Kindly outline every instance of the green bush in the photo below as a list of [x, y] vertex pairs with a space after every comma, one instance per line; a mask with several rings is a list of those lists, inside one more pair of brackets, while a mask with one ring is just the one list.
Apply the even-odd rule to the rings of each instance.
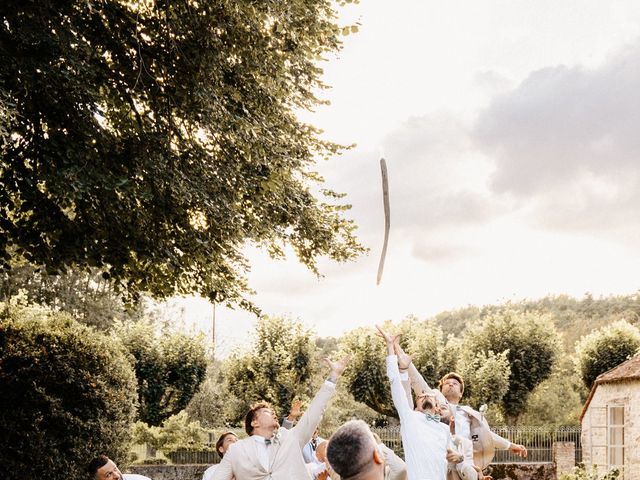
[[110, 336], [81, 325], [68, 316], [41, 308], [27, 307], [14, 307], [10, 309], [0, 304], [4, 312], [0, 322], [0, 457], [6, 479], [45, 478], [62, 479], [83, 478], [85, 466], [92, 457], [104, 453], [118, 462], [126, 463], [128, 459], [130, 426], [135, 414], [136, 382], [132, 367], [122, 347]]
[[595, 465], [588, 469], [582, 465], [581, 466], [575, 467], [573, 472], [561, 474], [558, 480], [616, 480], [620, 478], [620, 473], [616, 468], [603, 475], [600, 475]]
[[599, 375], [617, 366], [640, 352], [640, 329], [623, 319], [593, 331], [576, 342], [576, 370], [580, 375], [586, 387], [590, 388]]

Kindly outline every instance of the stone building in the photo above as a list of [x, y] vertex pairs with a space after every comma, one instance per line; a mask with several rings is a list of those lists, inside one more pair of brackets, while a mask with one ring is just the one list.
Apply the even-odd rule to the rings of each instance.
[[598, 376], [594, 383], [581, 413], [583, 461], [586, 466], [596, 465], [599, 472], [603, 473], [615, 468], [621, 471], [620, 478], [626, 480], [640, 480], [640, 354]]

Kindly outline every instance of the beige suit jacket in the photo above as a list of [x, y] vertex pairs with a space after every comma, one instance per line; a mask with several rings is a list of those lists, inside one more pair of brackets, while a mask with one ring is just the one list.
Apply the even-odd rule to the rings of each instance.
[[335, 385], [327, 380], [318, 392], [305, 413], [294, 427], [289, 430], [283, 428], [279, 428], [279, 440], [269, 447], [269, 466], [267, 470], [260, 464], [258, 453], [258, 445], [254, 439], [250, 437], [238, 441], [231, 446], [214, 472], [213, 480], [265, 480], [269, 479], [278, 480], [305, 480], [310, 479], [302, 455], [302, 449], [310, 440], [321, 419], [327, 404], [335, 392]]

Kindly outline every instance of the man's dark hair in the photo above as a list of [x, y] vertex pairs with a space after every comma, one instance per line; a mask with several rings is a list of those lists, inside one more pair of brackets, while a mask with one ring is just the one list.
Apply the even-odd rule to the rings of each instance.
[[223, 444], [224, 441], [227, 436], [232, 435], [236, 436], [237, 435], [233, 432], [230, 431], [226, 432], [221, 435], [220, 436], [216, 442], [215, 447], [216, 452], [219, 454], [220, 458], [223, 458], [224, 454], [220, 452], [220, 448], [224, 445]]
[[376, 447], [375, 439], [366, 423], [360, 420], [354, 420], [346, 423], [335, 432], [330, 439], [327, 449], [327, 458], [332, 468], [340, 476], [342, 480], [356, 479], [362, 474], [367, 472], [371, 466], [373, 459], [373, 452]]
[[245, 430], [248, 435], [252, 435], [254, 427], [251, 424], [255, 417], [255, 414], [260, 410], [264, 408], [272, 408], [270, 404], [266, 401], [262, 401], [252, 405], [250, 409], [245, 418]]
[[107, 464], [110, 459], [105, 455], [100, 455], [90, 461], [86, 469], [91, 478], [95, 478], [98, 469], [102, 467]]

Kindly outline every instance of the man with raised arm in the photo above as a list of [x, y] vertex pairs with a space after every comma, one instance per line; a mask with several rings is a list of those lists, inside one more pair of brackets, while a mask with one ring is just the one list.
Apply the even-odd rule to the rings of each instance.
[[527, 449], [522, 445], [513, 443], [497, 434], [491, 431], [483, 413], [477, 411], [468, 406], [459, 405], [464, 391], [464, 381], [459, 374], [452, 372], [444, 376], [439, 383], [440, 390], [431, 389], [412, 362], [411, 357], [404, 352], [396, 340], [394, 350], [398, 356], [400, 366], [407, 369], [411, 384], [415, 392], [431, 391], [435, 392], [440, 402], [447, 404], [454, 413], [455, 427], [457, 435], [471, 441], [473, 445], [473, 452], [474, 464], [481, 469], [486, 468], [492, 460], [496, 449], [509, 450], [519, 456], [527, 457]]
[[418, 410], [413, 410], [406, 398], [394, 348], [396, 338], [378, 326], [379, 335], [386, 341], [388, 355], [386, 360], [387, 364], [387, 372], [391, 385], [392, 400], [400, 418], [401, 435], [405, 456], [405, 460], [408, 480], [445, 480], [447, 476], [447, 470], [448, 456], [455, 455], [452, 449], [451, 437], [447, 426], [440, 422], [440, 416], [435, 397], [429, 392], [419, 395], [416, 400]]
[[324, 383], [309, 406], [296, 425], [289, 430], [280, 427], [278, 419], [270, 405], [265, 402], [256, 403], [247, 414], [245, 421], [245, 429], [249, 437], [235, 443], [228, 450], [214, 473], [213, 480], [276, 480], [310, 480], [302, 454], [302, 447], [308, 443], [321, 419], [327, 403], [335, 393], [335, 384], [347, 365], [348, 357], [344, 357], [341, 361], [333, 362], [328, 359], [325, 360], [331, 370], [329, 377]]

